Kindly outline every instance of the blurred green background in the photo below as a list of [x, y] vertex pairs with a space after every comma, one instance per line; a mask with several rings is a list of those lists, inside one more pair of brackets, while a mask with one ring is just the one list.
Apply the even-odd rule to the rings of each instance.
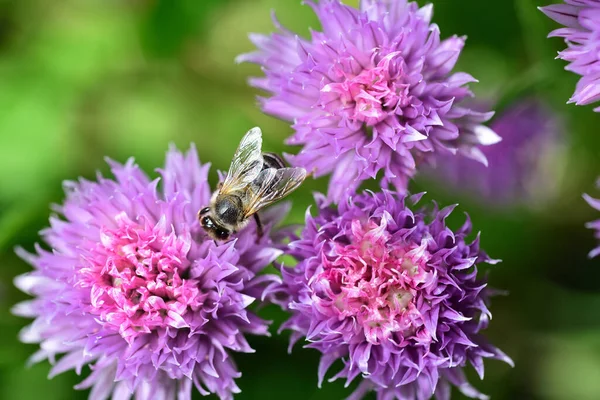
[[[246, 85], [247, 76], [259, 74], [258, 66], [234, 64], [234, 56], [252, 49], [247, 32], [271, 32], [270, 10], [274, 8], [283, 24], [303, 35], [319, 25], [311, 11], [298, 0], [74, 0], [0, 0], [0, 258], [0, 399], [56, 399], [87, 398], [87, 393], [71, 389], [81, 379], [71, 372], [47, 381], [48, 363], [26, 368], [26, 360], [36, 346], [19, 344], [16, 334], [28, 321], [10, 315], [10, 306], [27, 297], [12, 286], [12, 278], [31, 269], [13, 254], [16, 244], [31, 250], [38, 231], [47, 225], [50, 203], [62, 202], [61, 180], [82, 176], [93, 178], [96, 171], [108, 172], [103, 156], [122, 161], [133, 155], [147, 172], [161, 166], [169, 142], [184, 148], [195, 141], [202, 161], [225, 170], [242, 133], [257, 124], [263, 128], [266, 150], [294, 152], [281, 143], [292, 132], [288, 124], [260, 114], [255, 102], [256, 92]], [[492, 209], [474, 199], [461, 197], [416, 180], [413, 191], [428, 190], [428, 197], [444, 204], [461, 202], [461, 210], [470, 212], [476, 228], [483, 232], [482, 246], [494, 257], [505, 260], [490, 270], [491, 285], [509, 291], [509, 296], [495, 297], [492, 307], [494, 318], [486, 335], [517, 362], [514, 369], [495, 361], [486, 362], [486, 378], [482, 383], [471, 373], [473, 384], [496, 399], [600, 399], [600, 259], [588, 261], [585, 254], [596, 244], [584, 222], [598, 217], [581, 198], [582, 191], [595, 195], [594, 182], [600, 171], [600, 116], [590, 108], [566, 105], [578, 77], [563, 70], [565, 63], [554, 59], [556, 51], [565, 47], [561, 40], [544, 38], [556, 25], [535, 8], [548, 3], [536, 0], [434, 0], [434, 21], [440, 25], [443, 38], [455, 33], [469, 36], [458, 69], [472, 73], [481, 83], [471, 86], [479, 96], [499, 98], [501, 107], [524, 95], [537, 94], [549, 103], [564, 122], [569, 145], [565, 157], [553, 161], [563, 173], [554, 196], [544, 202], [507, 209]], [[243, 374], [240, 399], [280, 398], [295, 399], [340, 399], [351, 393], [340, 383], [326, 384], [322, 390], [316, 389], [317, 352], [296, 346], [292, 355], [286, 354], [287, 336], [274, 335], [273, 339], [249, 338], [258, 353], [236, 357]], [[313, 191], [326, 188], [326, 180], [311, 181], [292, 196], [295, 205], [288, 221], [300, 223]], [[285, 316], [272, 307], [262, 311], [278, 325]], [[210, 179], [217, 181], [214, 167]]]

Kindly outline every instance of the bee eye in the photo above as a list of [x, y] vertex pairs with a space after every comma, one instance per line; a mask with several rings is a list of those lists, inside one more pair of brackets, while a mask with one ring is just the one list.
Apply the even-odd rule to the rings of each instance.
[[224, 240], [228, 238], [229, 236], [229, 232], [226, 231], [221, 229], [217, 229], [215, 233], [220, 240]]
[[201, 209], [199, 214], [202, 215], [207, 214], [210, 210], [210, 208], [208, 207], [204, 207], [206, 208]]

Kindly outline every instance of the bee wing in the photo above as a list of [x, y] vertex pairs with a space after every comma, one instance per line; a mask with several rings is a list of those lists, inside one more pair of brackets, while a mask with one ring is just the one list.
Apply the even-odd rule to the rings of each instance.
[[306, 170], [302, 168], [283, 168], [279, 169], [270, 168], [262, 170], [254, 182], [247, 188], [247, 201], [244, 207], [244, 218], [248, 218], [259, 210], [284, 197], [293, 191], [303, 182], [306, 177]]
[[261, 152], [262, 142], [262, 133], [259, 127], [255, 127], [247, 132], [241, 141], [235, 153], [226, 177], [220, 189], [220, 193], [224, 193], [231, 192], [243, 189], [256, 179], [262, 168], [263, 164], [263, 160]]

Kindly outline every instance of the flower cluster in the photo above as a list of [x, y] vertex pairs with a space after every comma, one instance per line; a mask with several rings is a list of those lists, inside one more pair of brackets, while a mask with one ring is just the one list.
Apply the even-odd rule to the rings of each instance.
[[[578, 83], [575, 91], [569, 102], [578, 105], [587, 105], [600, 100], [600, 0], [565, 0], [563, 4], [557, 4], [539, 8], [542, 12], [555, 21], [565, 26], [550, 33], [551, 37], [564, 37], [568, 49], [558, 53], [560, 58], [570, 63], [565, 69], [582, 76]], [[600, 107], [596, 107], [593, 111], [600, 112]]]
[[466, 85], [476, 80], [467, 73], [452, 71], [464, 45], [464, 38], [455, 36], [441, 41], [438, 26], [431, 23], [432, 5], [419, 8], [416, 2], [375, 0], [362, 0], [358, 9], [341, 4], [338, 0], [322, 0], [317, 3], [309, 1], [323, 28], [322, 32], [313, 32], [310, 40], [302, 39], [275, 22], [280, 32], [268, 36], [255, 34], [250, 36], [258, 51], [237, 57], [239, 62], [252, 62], [262, 66], [266, 77], [250, 79], [250, 84], [269, 93], [270, 97], [261, 99], [262, 109], [267, 113], [293, 123], [295, 134], [288, 139], [288, 144], [304, 146], [298, 154], [290, 157], [291, 163], [314, 172], [315, 176], [332, 173], [328, 195], [330, 200], [339, 201], [357, 189], [361, 182], [382, 172], [381, 187], [391, 184], [400, 192], [404, 192], [419, 163], [429, 160], [436, 153], [460, 153], [485, 164], [486, 158], [477, 146], [499, 142], [499, 137], [483, 124], [492, 116], [492, 112], [476, 112], [460, 103], [472, 95]]
[[[41, 349], [31, 358], [34, 363], [48, 358], [54, 365], [51, 376], [73, 368], [79, 373], [84, 365], [90, 365], [92, 372], [77, 388], [92, 388], [90, 398], [106, 398], [112, 393], [117, 399], [132, 393], [140, 399], [190, 399], [193, 385], [203, 394], [215, 393], [224, 400], [240, 391], [233, 380], [240, 375], [232, 357], [234, 352], [253, 352], [245, 338], [246, 334], [267, 335], [267, 323], [248, 309], [249, 305], [262, 296], [266, 286], [278, 280], [277, 276], [257, 274], [280, 254], [266, 234], [257, 242], [256, 230], [250, 226], [234, 240], [220, 245], [208, 237], [197, 221], [196, 212], [209, 202], [211, 192], [207, 182], [208, 165], [201, 166], [194, 147], [186, 155], [171, 148], [161, 173], [162, 181], [149, 179], [131, 160], [124, 165], [110, 162], [116, 181], [98, 176], [97, 182], [82, 180], [65, 184], [67, 199], [55, 211], [63, 216], [51, 216], [50, 227], [41, 233], [52, 252], [37, 246], [35, 254], [18, 251], [36, 270], [16, 278], [16, 286], [36, 298], [17, 305], [13, 312], [36, 320], [21, 332], [23, 342], [40, 343]], [[57, 362], [55, 356], [65, 353]]]
[[564, 136], [559, 119], [545, 103], [538, 99], [530, 98], [511, 105], [491, 122], [491, 128], [503, 139], [499, 144], [487, 147], [482, 150], [489, 162], [487, 167], [468, 158], [450, 155], [439, 157], [434, 168], [427, 173], [456, 192], [474, 194], [487, 204], [506, 206], [522, 203], [533, 204], [547, 200], [556, 194], [562, 173], [560, 161], [564, 155]]
[[385, 191], [377, 194], [368, 193], [360, 194], [335, 208], [328, 207], [323, 198], [318, 198], [318, 215], [314, 217], [307, 213], [305, 229], [289, 243], [289, 252], [299, 263], [293, 268], [282, 267], [283, 283], [272, 285], [271, 292], [292, 315], [282, 328], [292, 330], [292, 343], [304, 337], [309, 343], [304, 347], [315, 348], [322, 353], [319, 369], [319, 384], [335, 360], [343, 360], [344, 367], [332, 379], [345, 378], [348, 382], [362, 374], [363, 380], [352, 397], [358, 399], [368, 390], [375, 390], [379, 399], [426, 399], [435, 394], [438, 398], [448, 398], [451, 385], [457, 386], [467, 397], [484, 397], [466, 381], [462, 368], [470, 363], [483, 378], [483, 358], [497, 358], [512, 365], [512, 361], [499, 350], [485, 341], [479, 332], [487, 327], [491, 315], [487, 307], [490, 295], [485, 279], [478, 277], [478, 264], [495, 264], [479, 247], [479, 235], [470, 244], [465, 241], [472, 227], [469, 220], [455, 233], [446, 227], [445, 220], [454, 207], [416, 209], [406, 203], [416, 203], [421, 195], [405, 198]]
[[[270, 94], [260, 102], [265, 112], [293, 123], [294, 133], [287, 142], [304, 147], [289, 160], [319, 176], [331, 174], [327, 196], [317, 195], [318, 215], [308, 214], [301, 235], [285, 229], [271, 235], [271, 227], [283, 214], [277, 210], [262, 214], [264, 235], [259, 234], [254, 222], [227, 241], [217, 234], [211, 238], [199, 223], [197, 213], [212, 211], [207, 165], [201, 166], [194, 147], [185, 155], [171, 148], [159, 178], [151, 181], [131, 160], [124, 165], [110, 161], [114, 177], [66, 183], [66, 199], [41, 235], [49, 250], [37, 245], [34, 253], [18, 252], [35, 270], [16, 279], [16, 286], [35, 297], [14, 307], [15, 314], [35, 319], [20, 335], [24, 342], [41, 344], [32, 362], [48, 359], [53, 365], [51, 376], [74, 368], [79, 374], [85, 365], [93, 370], [77, 388], [91, 388], [90, 398], [190, 399], [193, 386], [203, 395], [213, 394], [227, 400], [240, 391], [235, 382], [240, 375], [233, 358], [235, 352], [252, 352], [245, 335], [268, 335], [267, 324], [248, 307], [258, 299], [279, 304], [291, 315], [281, 328], [292, 330], [292, 344], [301, 339], [322, 353], [318, 370], [319, 386], [333, 363], [341, 359], [343, 366], [333, 378], [362, 379], [351, 398], [357, 400], [374, 390], [378, 399], [448, 399], [453, 386], [469, 397], [484, 398], [465, 378], [464, 368], [471, 365], [482, 378], [484, 358], [513, 362], [480, 334], [490, 323], [489, 299], [492, 292], [477, 271], [481, 264], [495, 264], [479, 247], [479, 235], [467, 242], [472, 227], [469, 220], [455, 233], [444, 222], [454, 208], [416, 207], [421, 195], [407, 196], [408, 182], [423, 165], [458, 154], [486, 165], [488, 159], [479, 146], [499, 143], [500, 137], [484, 124], [493, 113], [473, 110], [463, 102], [472, 96], [467, 85], [476, 80], [465, 72], [452, 72], [465, 42], [455, 35], [442, 41], [438, 27], [431, 22], [432, 8], [404, 0], [362, 0], [357, 10], [336, 0], [309, 1], [323, 28], [304, 40], [277, 24], [277, 34], [250, 36], [259, 50], [239, 56], [238, 61], [261, 64], [266, 76], [249, 81]], [[265, 183], [264, 174], [249, 176], [248, 170], [273, 167], [259, 155], [260, 138], [254, 137], [252, 150], [244, 150], [231, 164], [237, 166], [240, 207], [251, 198], [258, 209], [256, 185]], [[282, 278], [261, 272], [282, 253], [297, 259], [295, 267], [282, 267]], [[291, 179], [286, 171], [269, 181], [274, 189], [259, 193], [269, 200], [288, 189]], [[381, 192], [355, 194], [363, 181], [380, 177]], [[513, 140], [535, 141], [527, 126]], [[218, 223], [203, 215], [206, 229]], [[489, 153], [491, 161], [502, 157]]]

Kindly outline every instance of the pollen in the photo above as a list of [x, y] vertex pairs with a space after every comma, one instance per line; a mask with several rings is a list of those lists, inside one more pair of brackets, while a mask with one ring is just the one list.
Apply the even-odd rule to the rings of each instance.
[[130, 343], [141, 334], [148, 333], [159, 327], [170, 326], [176, 328], [185, 327], [184, 316], [189, 309], [196, 309], [202, 305], [202, 297], [192, 281], [186, 281], [183, 277], [188, 272], [189, 262], [186, 257], [189, 246], [187, 239], [178, 237], [173, 233], [167, 233], [159, 226], [141, 225], [130, 220], [125, 215], [119, 215], [117, 229], [105, 228], [102, 232], [102, 241], [95, 246], [93, 259], [87, 260], [88, 265], [81, 270], [81, 287], [91, 287], [90, 306], [88, 312], [98, 316]]
[[365, 224], [358, 220], [352, 222], [353, 241], [347, 245], [337, 244], [334, 255], [325, 259], [322, 272], [311, 282], [316, 298], [322, 303], [322, 310], [336, 314], [339, 320], [350, 318], [356, 320], [361, 327], [368, 342], [376, 344], [389, 339], [392, 333], [398, 332], [407, 337], [418, 334], [420, 338], [431, 338], [425, 327], [423, 317], [414, 304], [432, 273], [427, 263], [431, 257], [427, 251], [425, 241], [420, 246], [413, 243], [400, 246], [389, 244], [391, 238], [382, 225], [371, 221]]

